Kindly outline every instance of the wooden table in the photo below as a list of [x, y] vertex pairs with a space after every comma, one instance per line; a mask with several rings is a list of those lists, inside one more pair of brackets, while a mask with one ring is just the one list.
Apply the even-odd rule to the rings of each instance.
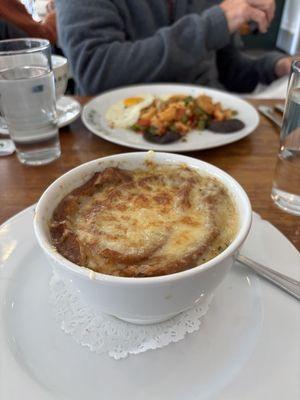
[[[235, 143], [214, 149], [203, 151], [192, 152], [187, 155], [212, 163], [229, 173], [244, 187], [250, 198], [253, 209], [283, 232], [300, 251], [300, 218], [286, 213], [278, 209], [273, 203], [270, 197], [273, 175], [279, 143], [279, 131], [262, 116], [260, 125], [253, 134]], [[62, 129], [60, 134], [62, 150], [62, 156], [54, 162], [48, 165], [40, 167], [28, 167], [18, 162], [16, 155], [0, 158], [1, 201], [0, 216], [0, 223], [26, 207], [36, 202], [49, 184], [63, 173], [80, 164], [93, 159], [119, 153], [134, 151], [133, 149], [113, 144], [99, 138], [94, 135], [85, 128], [80, 118], [68, 127]], [[250, 101], [255, 105], [259, 103], [273, 104], [277, 101], [257, 101]], [[78, 98], [83, 105], [87, 102], [88, 98]]]

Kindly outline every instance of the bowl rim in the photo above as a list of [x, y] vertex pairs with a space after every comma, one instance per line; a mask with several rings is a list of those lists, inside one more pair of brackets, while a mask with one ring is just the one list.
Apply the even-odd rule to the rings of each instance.
[[[66, 172], [50, 184], [39, 199], [35, 209], [34, 222], [33, 221], [35, 235], [40, 246], [47, 255], [76, 275], [91, 280], [114, 284], [127, 284], [134, 285], [139, 284], [170, 283], [182, 278], [187, 278], [200, 272], [211, 268], [233, 254], [238, 249], [245, 239], [250, 229], [252, 218], [252, 210], [250, 201], [245, 191], [239, 183], [230, 175], [221, 169], [209, 163], [192, 157], [184, 156], [180, 154], [172, 153], [155, 152], [155, 155], [162, 157], [179, 157], [178, 164], [186, 163], [190, 168], [195, 168], [191, 161], [199, 163], [199, 167], [207, 167], [213, 171], [206, 173], [213, 175], [214, 170], [220, 180], [220, 175], [225, 177], [233, 186], [230, 186], [221, 180], [228, 190], [232, 193], [238, 194], [238, 201], [244, 204], [245, 211], [242, 216], [240, 212], [238, 217], [242, 218], [239, 231], [234, 239], [226, 249], [210, 260], [204, 263], [188, 269], [171, 274], [151, 277], [126, 277], [104, 274], [74, 263], [60, 254], [47, 238], [42, 225], [42, 217], [39, 213], [41, 208], [44, 204], [49, 193], [55, 188], [62, 184], [67, 175], [71, 173], [79, 173], [88, 166], [92, 164], [99, 165], [103, 162], [112, 161], [128, 157], [137, 156], [145, 159], [150, 152], [143, 152], [121, 153], [114, 155], [95, 159], [82, 164]], [[188, 160], [191, 160], [189, 165]], [[168, 163], [166, 158], [166, 165]]]

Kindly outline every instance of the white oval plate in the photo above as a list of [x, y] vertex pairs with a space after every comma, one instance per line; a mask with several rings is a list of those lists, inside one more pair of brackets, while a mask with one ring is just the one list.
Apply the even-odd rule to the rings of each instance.
[[[51, 269], [44, 254], [38, 245], [33, 232], [34, 207], [30, 207], [0, 226], [0, 398], [4, 400], [59, 400], [63, 399], [156, 400], [265, 400], [300, 399], [300, 352], [299, 333], [300, 329], [299, 304], [294, 298], [265, 281], [261, 280], [248, 269], [236, 264], [216, 292], [208, 313], [205, 317], [199, 331], [187, 335], [185, 339], [166, 347], [117, 361], [104, 354], [96, 354], [76, 343], [71, 336], [64, 333], [55, 319], [49, 303], [49, 280], [51, 276]], [[252, 228], [242, 252], [271, 267], [296, 279], [300, 278], [300, 254], [287, 239], [269, 223], [254, 215]]]
[[[255, 130], [259, 122], [259, 116], [255, 108], [244, 100], [236, 96], [228, 94], [224, 92], [209, 88], [190, 85], [172, 84], [152, 84], [148, 85], [142, 85], [130, 86], [106, 92], [94, 98], [84, 106], [82, 114], [82, 121], [88, 129], [98, 136], [111, 142], [138, 149], [167, 151], [178, 152], [183, 152], [207, 149], [222, 146], [239, 140], [247, 136]], [[127, 129], [114, 129], [109, 126], [105, 119], [105, 115], [108, 108], [113, 104], [120, 100], [130, 97], [138, 96], [142, 94], [164, 95], [169, 94], [179, 94], [177, 93], [193, 96], [198, 96], [203, 93], [212, 97], [215, 102], [221, 102], [225, 108], [232, 108], [238, 112], [237, 118], [241, 119], [245, 124], [245, 128], [235, 133], [227, 134], [217, 134], [208, 130], [200, 131], [191, 131], [186, 137], [186, 141], [179, 141], [174, 143], [161, 145], [148, 142], [139, 134]]]

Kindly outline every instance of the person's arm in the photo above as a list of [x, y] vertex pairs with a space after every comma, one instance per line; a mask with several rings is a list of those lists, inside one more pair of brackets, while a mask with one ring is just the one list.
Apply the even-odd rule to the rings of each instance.
[[217, 52], [217, 63], [219, 74], [219, 79], [226, 89], [230, 91], [245, 93], [253, 91], [259, 82], [266, 84], [269, 84], [278, 77], [275, 70], [276, 65], [279, 59], [282, 59], [286, 55], [275, 51], [270, 52], [263, 56], [258, 58], [251, 58], [243, 53], [238, 47], [237, 45], [232, 42]]
[[33, 20], [31, 15], [27, 11], [24, 5], [18, 0], [1, 0], [0, 9], [0, 19], [1, 19], [12, 24], [24, 32], [31, 37], [35, 37], [47, 39], [55, 45], [57, 37], [56, 32], [55, 13], [53, 12], [45, 18], [47, 19], [41, 23]]
[[56, 45], [57, 43], [57, 36], [56, 17], [56, 12], [57, 11], [53, 10], [48, 12], [37, 28], [37, 31], [50, 41], [52, 44]]
[[58, 19], [59, 43], [70, 62], [73, 75], [81, 94], [96, 94], [107, 89], [133, 83], [160, 81], [177, 81], [189, 75], [191, 69], [195, 69], [211, 50], [217, 50], [229, 44], [230, 37], [225, 16], [222, 10], [217, 5], [199, 15], [191, 14], [183, 17], [171, 26], [160, 29], [152, 36], [142, 40], [132, 41], [127, 40], [122, 18], [113, 2], [108, 0], [56, 0]]

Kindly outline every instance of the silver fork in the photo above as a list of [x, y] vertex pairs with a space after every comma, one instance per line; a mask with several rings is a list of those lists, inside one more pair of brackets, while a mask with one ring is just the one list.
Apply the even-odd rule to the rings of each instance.
[[265, 279], [271, 282], [298, 300], [300, 300], [300, 282], [263, 265], [245, 256], [238, 253], [236, 260], [241, 263], [249, 267], [253, 270], [259, 275]]

